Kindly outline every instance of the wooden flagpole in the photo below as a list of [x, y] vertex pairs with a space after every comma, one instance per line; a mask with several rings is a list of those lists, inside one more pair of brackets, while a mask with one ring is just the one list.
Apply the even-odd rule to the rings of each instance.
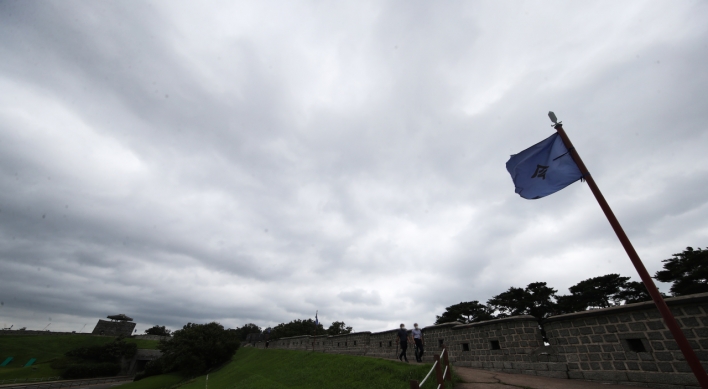
[[672, 334], [691, 369], [703, 389], [708, 389], [708, 376], [667, 305], [658, 290], [630, 241], [582, 160], [564, 130], [561, 123], [557, 121], [553, 112], [549, 112], [549, 116], [554, 123], [554, 127], [560, 136], [591, 190], [633, 264], [646, 288], [662, 316], [665, 324]]

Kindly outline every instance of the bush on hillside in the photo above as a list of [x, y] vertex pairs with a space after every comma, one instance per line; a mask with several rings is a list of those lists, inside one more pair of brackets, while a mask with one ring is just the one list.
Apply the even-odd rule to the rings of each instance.
[[225, 330], [223, 326], [215, 322], [205, 324], [199, 324], [189, 323], [179, 330], [173, 332], [173, 337], [169, 342], [161, 341], [158, 349], [164, 354], [159, 359], [148, 364], [151, 372], [165, 373], [170, 372], [178, 372], [188, 375], [199, 375], [230, 360], [240, 345], [237, 334], [233, 331]]
[[114, 341], [103, 345], [84, 347], [78, 348], [70, 351], [65, 354], [67, 357], [84, 361], [96, 363], [118, 363], [122, 357], [131, 358], [134, 356], [137, 351], [137, 344], [133, 343], [128, 343], [121, 339], [115, 339]]
[[51, 367], [61, 370], [66, 369], [62, 374], [63, 378], [72, 379], [115, 376], [121, 371], [120, 362], [122, 358], [131, 358], [137, 353], [137, 345], [134, 343], [127, 343], [121, 338], [117, 338], [113, 341], [103, 345], [76, 348], [66, 353], [64, 358], [59, 358], [52, 362]]
[[164, 326], [154, 325], [154, 326], [146, 330], [145, 329], [145, 334], [149, 335], [166, 336], [170, 336], [172, 331], [168, 329]]

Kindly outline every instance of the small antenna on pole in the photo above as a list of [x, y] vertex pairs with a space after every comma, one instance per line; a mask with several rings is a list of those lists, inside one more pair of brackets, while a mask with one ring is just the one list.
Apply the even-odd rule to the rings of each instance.
[[554, 126], [558, 125], [563, 123], [558, 121], [556, 116], [553, 111], [549, 111], [548, 115], [550, 119], [554, 124], [551, 126], [556, 127]]

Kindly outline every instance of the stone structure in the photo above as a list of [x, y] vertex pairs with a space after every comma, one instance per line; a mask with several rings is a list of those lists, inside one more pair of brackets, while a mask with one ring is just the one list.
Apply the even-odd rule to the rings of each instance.
[[98, 335], [117, 336], [122, 335], [127, 336], [131, 336], [137, 323], [125, 321], [107, 321], [99, 319], [92, 333], [94, 335]]
[[138, 349], [136, 353], [132, 359], [126, 361], [122, 361], [122, 368], [121, 375], [134, 376], [135, 374], [144, 370], [147, 363], [158, 358], [162, 355], [161, 351], [157, 350], [149, 349]]
[[[698, 389], [699, 385], [691, 372], [671, 334], [665, 326], [652, 301], [556, 316], [544, 320], [543, 324], [550, 346], [544, 345], [539, 324], [533, 316], [518, 316], [469, 324], [449, 323], [423, 328], [426, 345], [424, 362], [432, 362], [432, 354], [438, 354], [444, 345], [449, 351], [450, 362], [459, 366], [571, 379], [580, 379], [666, 389]], [[363, 332], [334, 336], [298, 336], [270, 341], [270, 348], [313, 351], [322, 352], [396, 358], [395, 329], [377, 333]], [[708, 371], [708, 293], [665, 299], [704, 366]], [[264, 342], [257, 342], [255, 347], [264, 348]]]

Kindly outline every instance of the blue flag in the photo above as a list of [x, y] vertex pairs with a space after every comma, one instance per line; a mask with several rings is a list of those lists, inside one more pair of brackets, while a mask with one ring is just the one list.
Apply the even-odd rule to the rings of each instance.
[[511, 156], [506, 165], [516, 188], [515, 192], [525, 199], [538, 199], [556, 192], [582, 178], [582, 174], [564, 144], [559, 134], [555, 133], [546, 139], [529, 148]]

